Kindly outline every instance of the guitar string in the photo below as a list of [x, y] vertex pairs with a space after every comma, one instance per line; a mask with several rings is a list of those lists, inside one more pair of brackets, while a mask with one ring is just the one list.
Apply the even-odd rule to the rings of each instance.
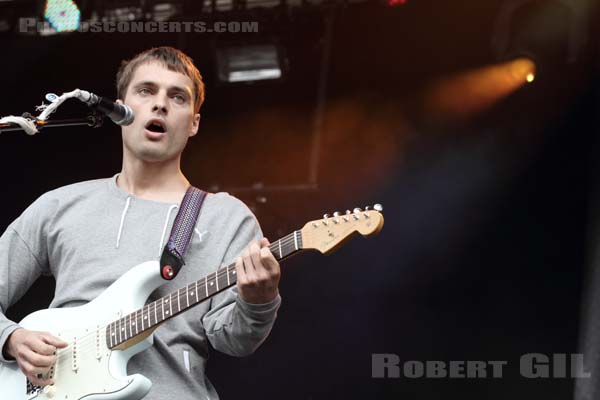
[[[127, 316], [134, 317], [137, 324], [137, 316], [140, 311], [144, 312], [147, 307], [147, 312], [152, 313], [158, 309], [158, 301], [162, 300], [162, 310], [164, 310], [164, 299], [167, 297], [172, 300], [172, 294], [177, 293], [178, 301], [180, 305], [181, 294], [179, 292], [185, 288], [181, 288], [149, 304], [116, 320], [112, 321], [107, 325], [102, 325], [95, 330], [83, 335], [79, 340], [80, 345], [78, 347], [83, 350], [88, 351], [90, 346], [97, 348], [97, 337], [99, 332], [106, 345], [106, 333], [108, 325], [113, 324], [118, 321], [126, 321]], [[301, 242], [304, 235], [301, 234], [301, 230], [297, 230], [274, 242], [268, 246], [271, 252], [276, 255], [275, 249], [282, 250], [283, 247], [294, 243], [294, 251], [300, 250], [297, 245]], [[57, 361], [68, 356], [67, 352], [71, 349], [71, 343], [63, 349], [57, 349]], [[206, 291], [206, 284], [210, 274], [193, 283], [196, 287], [196, 292], [200, 287]], [[220, 280], [229, 270], [229, 268], [235, 267], [235, 262], [226, 268], [217, 269], [216, 280]], [[192, 306], [196, 305], [210, 297], [209, 296], [195, 302]], [[186, 293], [189, 293], [189, 288], [192, 284], [185, 286]], [[124, 341], [126, 341], [138, 335], [139, 332]], [[200, 284], [198, 283], [204, 278], [205, 282]], [[150, 326], [147, 328], [142, 328], [142, 332], [150, 328]], [[93, 343], [89, 343], [90, 339], [94, 339]], [[153, 326], [159, 325], [158, 320]], [[164, 318], [161, 322], [165, 321], [168, 318]], [[184, 311], [189, 307], [185, 306]], [[187, 295], [186, 297], [186, 305], [187, 303]], [[181, 308], [178, 312], [180, 314]], [[120, 326], [123, 330], [124, 327]], [[125, 336], [127, 337], [127, 331]]]
[[[189, 294], [189, 287], [197, 284], [198, 289], [202, 288], [206, 292], [207, 279], [210, 284], [215, 278], [209, 277], [215, 273], [212, 273], [185, 287], [171, 293], [146, 305], [141, 308], [107, 324], [108, 325], [102, 325], [98, 328], [93, 330], [77, 339], [78, 346], [76, 350], [80, 353], [84, 351], [89, 352], [90, 348], [97, 348], [97, 338], [98, 332], [100, 332], [101, 340], [104, 339], [104, 343], [106, 343], [106, 337], [105, 333], [109, 325], [115, 322], [125, 320], [128, 316], [133, 317], [137, 324], [137, 317], [140, 311], [143, 310], [142, 315], [146, 312], [145, 308], [148, 307], [148, 312], [152, 313], [159, 308], [158, 302], [163, 301], [163, 308], [164, 306], [164, 299], [169, 298], [172, 304], [173, 294], [177, 293], [177, 296], [180, 303], [182, 297], [180, 293], [183, 289]], [[297, 243], [295, 235], [296, 235], [296, 231], [269, 245], [270, 251], [275, 255], [275, 249], [279, 250], [279, 243], [281, 240], [281, 247]], [[65, 357], [72, 358], [72, 354], [66, 354], [71, 348], [71, 343], [66, 347], [61, 349], [57, 349], [57, 362]], [[224, 277], [229, 269], [235, 267], [235, 262], [224, 268], [217, 269], [216, 280]], [[204, 301], [214, 293], [209, 293], [209, 296], [195, 302], [191, 307]], [[120, 328], [124, 328], [127, 336], [129, 332], [126, 331], [130, 324], [125, 323], [125, 327], [121, 324]], [[170, 316], [152, 325], [155, 326], [169, 318]], [[138, 335], [140, 332], [127, 339], [128, 340]], [[149, 328], [150, 327], [142, 329], [141, 333]], [[182, 310], [180, 309], [175, 315], [179, 314]], [[203, 279], [206, 282], [200, 283]], [[187, 306], [183, 310], [184, 311], [188, 308]], [[132, 325], [132, 329], [134, 329], [134, 325]], [[296, 251], [295, 246], [293, 251]]]

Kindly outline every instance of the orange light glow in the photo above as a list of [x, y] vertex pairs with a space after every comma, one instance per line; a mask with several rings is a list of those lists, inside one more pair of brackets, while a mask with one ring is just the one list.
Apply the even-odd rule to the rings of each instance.
[[520, 58], [514, 60], [469, 71], [441, 80], [430, 86], [425, 93], [425, 110], [432, 118], [441, 119], [458, 119], [471, 116], [490, 107], [519, 88], [527, 82], [532, 82], [535, 78], [535, 64], [532, 60], [525, 58]]

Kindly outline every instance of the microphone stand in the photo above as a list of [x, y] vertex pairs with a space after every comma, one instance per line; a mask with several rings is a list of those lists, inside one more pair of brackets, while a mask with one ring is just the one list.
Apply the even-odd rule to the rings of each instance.
[[[95, 128], [102, 126], [103, 122], [103, 115], [94, 111], [85, 117], [81, 118], [50, 120], [35, 120], [34, 123], [38, 130], [45, 128], [72, 126], [87, 126]], [[21, 126], [11, 123], [0, 123], [0, 133], [7, 131], [16, 131], [23, 130]], [[30, 119], [36, 118], [29, 113], [24, 113], [22, 117]]]

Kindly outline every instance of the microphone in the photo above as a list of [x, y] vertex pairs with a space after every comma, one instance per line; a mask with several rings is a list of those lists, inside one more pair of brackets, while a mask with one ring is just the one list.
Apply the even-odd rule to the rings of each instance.
[[123, 126], [130, 125], [134, 120], [134, 114], [131, 108], [127, 105], [114, 102], [112, 100], [100, 97], [92, 93], [81, 90], [80, 100], [86, 103], [91, 107], [96, 109], [109, 118], [116, 124]]

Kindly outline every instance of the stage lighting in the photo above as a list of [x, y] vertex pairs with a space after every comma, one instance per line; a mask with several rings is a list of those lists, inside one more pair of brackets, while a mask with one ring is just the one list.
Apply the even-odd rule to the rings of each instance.
[[218, 74], [219, 81], [227, 83], [246, 82], [281, 79], [283, 76], [283, 70], [281, 60], [281, 53], [278, 47], [273, 44], [261, 44], [259, 45], [229, 46], [217, 49], [216, 57]]
[[534, 61], [529, 58], [525, 57], [521, 57], [504, 64], [509, 68], [514, 81], [515, 88], [521, 84], [527, 82], [531, 83], [535, 78], [536, 69], [536, 65]]
[[74, 31], [78, 29], [80, 22], [80, 11], [76, 4], [71, 0], [47, 0], [44, 9], [44, 17], [57, 32], [65, 32]]

